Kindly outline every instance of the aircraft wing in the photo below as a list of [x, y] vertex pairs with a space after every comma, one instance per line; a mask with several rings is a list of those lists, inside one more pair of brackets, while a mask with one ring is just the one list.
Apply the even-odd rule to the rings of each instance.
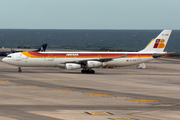
[[125, 53], [125, 54], [119, 57], [103, 58], [87, 59], [83, 60], [69, 61], [62, 62], [59, 64], [73, 63], [86, 64], [88, 60], [89, 61], [93, 61], [106, 62], [113, 60], [113, 59], [122, 58], [126, 57], [127, 53]]

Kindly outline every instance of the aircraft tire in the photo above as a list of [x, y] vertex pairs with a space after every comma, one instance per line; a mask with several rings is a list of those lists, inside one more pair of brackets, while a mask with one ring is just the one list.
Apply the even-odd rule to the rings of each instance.
[[85, 70], [85, 73], [88, 74], [90, 73], [90, 70]]
[[86, 70], [81, 70], [81, 73], [86, 73]]
[[93, 70], [91, 70], [90, 73], [93, 74], [96, 72]]
[[89, 74], [94, 74], [96, 72], [93, 70], [87, 70], [86, 73]]
[[21, 71], [23, 70], [18, 70], [19, 73], [23, 72]]
[[18, 68], [18, 69], [19, 74], [20, 73], [22, 72], [21, 67]]
[[90, 74], [94, 74], [96, 72], [93, 70], [81, 70], [81, 73], [85, 74], [83, 73]]

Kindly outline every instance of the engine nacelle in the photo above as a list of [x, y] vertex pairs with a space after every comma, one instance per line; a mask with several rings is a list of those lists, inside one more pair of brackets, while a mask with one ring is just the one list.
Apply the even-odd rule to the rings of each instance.
[[65, 68], [68, 70], [77, 69], [81, 68], [81, 65], [80, 64], [70, 63], [66, 63]]
[[87, 67], [90, 68], [97, 68], [103, 66], [103, 63], [98, 61], [87, 61]]

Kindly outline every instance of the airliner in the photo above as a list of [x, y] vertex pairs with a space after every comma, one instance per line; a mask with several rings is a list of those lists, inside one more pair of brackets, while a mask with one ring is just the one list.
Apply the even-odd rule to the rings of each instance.
[[163, 30], [156, 38], [151, 40], [151, 41], [143, 50], [136, 52], [22, 52], [9, 54], [8, 56], [2, 59], [2, 61], [8, 64], [13, 65], [18, 67], [18, 72], [22, 72], [21, 67], [56, 67], [63, 68], [68, 70], [81, 69], [81, 73], [89, 73], [93, 74], [96, 72], [92, 69], [94, 68], [105, 67], [122, 67], [127, 66], [136, 65], [150, 61], [158, 57], [160, 57], [169, 53], [165, 52], [164, 51], [165, 47], [171, 34], [172, 30]]

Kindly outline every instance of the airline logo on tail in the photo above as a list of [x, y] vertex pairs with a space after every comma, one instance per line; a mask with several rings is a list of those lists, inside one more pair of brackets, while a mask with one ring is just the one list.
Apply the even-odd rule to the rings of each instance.
[[156, 39], [155, 43], [153, 48], [164, 48], [165, 47], [165, 43], [164, 45], [165, 40], [163, 39]]

